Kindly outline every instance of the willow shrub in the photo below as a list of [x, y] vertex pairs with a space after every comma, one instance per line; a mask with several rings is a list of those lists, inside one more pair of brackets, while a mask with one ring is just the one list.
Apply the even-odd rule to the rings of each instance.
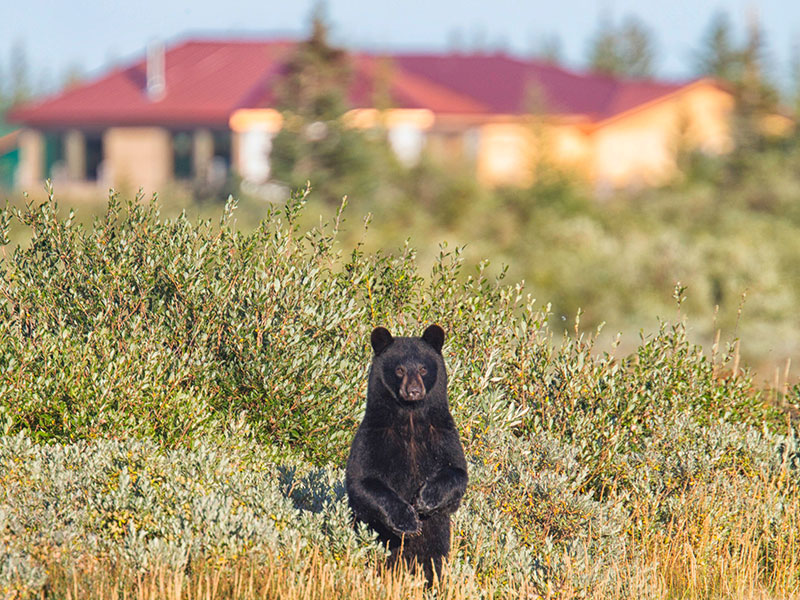
[[[442, 247], [431, 272], [421, 275], [408, 245], [395, 255], [343, 252], [336, 239], [342, 212], [332, 222], [303, 232], [298, 225], [306, 193], [267, 213], [257, 230], [245, 235], [236, 229], [234, 201], [228, 203], [219, 222], [161, 218], [157, 203], [111, 197], [105, 215], [86, 228], [60, 212], [52, 195], [45, 203], [0, 212], [0, 235], [7, 241], [9, 228], [23, 228], [31, 243], [5, 251], [0, 286], [0, 514], [2, 582], [28, 590], [41, 589], [53, 565], [36, 557], [61, 555], [69, 573], [69, 556], [119, 560], [139, 570], [152, 562], [174, 565], [286, 552], [291, 540], [322, 548], [331, 561], [369, 551], [369, 543], [351, 532], [340, 470], [364, 404], [371, 328], [380, 323], [398, 334], [418, 335], [426, 324], [438, 321], [449, 333], [444, 350], [450, 376], [450, 401], [469, 457], [471, 481], [462, 509], [455, 514], [451, 574], [483, 594], [489, 587], [519, 598], [519, 590], [596, 590], [610, 584], [618, 597], [633, 597], [643, 569], [653, 576], [646, 581], [678, 595], [705, 586], [731, 585], [730, 573], [754, 573], [749, 584], [784, 597], [796, 587], [798, 492], [798, 439], [783, 407], [800, 401], [798, 387], [780, 394], [758, 390], [730, 347], [708, 353], [688, 342], [683, 321], [666, 322], [627, 357], [597, 346], [596, 337], [579, 334], [553, 339], [547, 313], [519, 286], [461, 271], [461, 250]], [[664, 560], [686, 545], [714, 571]], [[733, 550], [747, 546], [747, 557], [734, 560]]]
[[0, 417], [5, 432], [29, 431], [34, 440], [71, 440], [101, 436], [152, 438], [171, 445], [209, 435], [221, 435], [230, 421], [245, 418], [260, 441], [297, 451], [316, 463], [343, 457], [364, 403], [370, 328], [384, 324], [398, 334], [417, 334], [427, 322], [440, 322], [448, 332], [446, 351], [451, 377], [451, 402], [464, 425], [477, 425], [490, 417], [485, 405], [490, 402], [508, 411], [520, 432], [549, 431], [584, 443], [594, 460], [609, 462], [620, 451], [635, 447], [651, 428], [652, 418], [678, 410], [692, 410], [702, 422], [722, 417], [754, 424], [782, 421], [746, 375], [718, 377], [729, 356], [713, 360], [688, 343], [682, 323], [664, 324], [660, 332], [644, 339], [634, 357], [616, 357], [593, 348], [593, 339], [577, 335], [555, 345], [547, 329], [547, 316], [521, 288], [486, 279], [480, 270], [472, 276], [461, 273], [460, 249], [443, 246], [431, 273], [423, 277], [416, 268], [414, 250], [406, 246], [397, 255], [342, 253], [336, 241], [341, 211], [334, 223], [301, 232], [296, 224], [308, 192], [269, 212], [253, 234], [240, 234], [235, 223], [235, 202], [229, 200], [219, 222], [161, 218], [157, 202], [123, 201], [112, 194], [105, 215], [87, 228], [76, 224], [73, 213], [61, 216], [55, 199], [19, 210], [8, 208], [0, 216], [3, 238], [11, 227], [26, 227], [31, 243], [6, 254], [0, 282], [0, 368]]

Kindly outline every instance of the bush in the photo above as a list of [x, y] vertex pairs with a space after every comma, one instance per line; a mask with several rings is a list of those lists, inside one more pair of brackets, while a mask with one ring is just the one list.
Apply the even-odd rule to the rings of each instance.
[[[217, 595], [301, 597], [313, 584], [322, 596], [350, 592], [356, 597], [422, 597], [421, 581], [402, 574], [374, 576], [382, 554], [364, 531], [353, 532], [342, 489], [343, 460], [363, 409], [371, 328], [381, 323], [397, 334], [418, 335], [426, 323], [439, 322], [448, 332], [444, 353], [450, 376], [450, 401], [467, 452], [471, 481], [463, 507], [455, 514], [453, 556], [439, 591], [443, 597], [721, 597], [745, 587], [761, 598], [798, 595], [800, 502], [798, 433], [779, 406], [797, 407], [800, 389], [760, 391], [738, 363], [737, 344], [707, 354], [689, 342], [684, 321], [664, 322], [628, 356], [580, 329], [555, 341], [548, 314], [519, 286], [487, 278], [485, 263], [472, 274], [463, 272], [462, 249], [442, 246], [430, 274], [421, 275], [410, 245], [396, 255], [340, 250], [337, 240], [341, 211], [330, 224], [302, 231], [298, 224], [306, 198], [301, 193], [247, 235], [236, 230], [232, 200], [218, 222], [161, 218], [157, 204], [111, 198], [105, 215], [86, 228], [60, 213], [54, 199], [1, 213], [0, 229], [27, 227], [31, 242], [6, 255], [0, 282], [0, 419], [0, 583], [7, 594], [103, 595], [103, 586], [149, 596], [165, 579], [196, 587], [217, 580]], [[251, 594], [235, 592], [249, 577]], [[674, 298], [683, 307], [683, 290], [677, 287]]]

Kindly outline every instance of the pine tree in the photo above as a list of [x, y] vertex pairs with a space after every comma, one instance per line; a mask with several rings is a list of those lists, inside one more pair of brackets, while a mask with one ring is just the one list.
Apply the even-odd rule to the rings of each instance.
[[729, 16], [726, 12], [720, 11], [713, 15], [703, 40], [701, 48], [696, 57], [697, 71], [702, 74], [728, 81], [734, 81], [740, 77], [741, 66], [740, 53], [735, 44], [732, 26]]
[[273, 141], [271, 160], [274, 178], [296, 188], [301, 187], [310, 181], [317, 194], [332, 203], [339, 203], [343, 195], [352, 195], [366, 192], [371, 185], [368, 178], [371, 158], [367, 142], [359, 131], [344, 126], [341, 118], [349, 108], [346, 100], [351, 73], [351, 65], [347, 52], [329, 43], [329, 30], [321, 4], [313, 11], [310, 37], [299, 44], [285, 65], [283, 78], [276, 90], [276, 107], [284, 114], [284, 126]]
[[277, 104], [279, 109], [289, 111], [309, 121], [336, 119], [346, 111], [344, 99], [349, 79], [349, 71], [346, 52], [342, 49], [332, 46], [329, 41], [329, 28], [324, 19], [322, 9], [319, 5], [315, 8], [312, 18], [310, 38], [299, 44], [293, 55], [285, 65], [283, 78], [278, 90]]
[[12, 45], [9, 61], [9, 87], [8, 96], [12, 105], [23, 102], [31, 98], [33, 92], [30, 80], [30, 71], [26, 49], [22, 42], [17, 42]]
[[795, 120], [800, 119], [800, 44], [795, 44], [792, 49], [790, 63], [790, 98]]
[[647, 78], [653, 75], [656, 52], [651, 32], [643, 23], [634, 17], [628, 17], [619, 27], [615, 27], [607, 17], [602, 19], [597, 32], [591, 43], [589, 53], [589, 64], [591, 69], [598, 73], [633, 78]]
[[742, 52], [742, 69], [739, 93], [743, 103], [747, 104], [750, 110], [763, 114], [768, 111], [775, 110], [777, 105], [778, 96], [776, 88], [769, 80], [766, 73], [767, 57], [768, 53], [764, 34], [756, 13], [751, 13], [748, 23], [747, 36]]
[[536, 59], [552, 65], [559, 65], [563, 63], [563, 50], [560, 37], [556, 34], [548, 34], [534, 39], [532, 55]]
[[762, 29], [755, 11], [749, 15], [746, 33], [743, 40], [737, 42], [728, 15], [723, 12], [713, 16], [697, 57], [698, 74], [714, 77], [726, 83], [734, 97], [735, 103], [731, 121], [731, 128], [734, 150], [729, 162], [732, 174], [743, 171], [752, 154], [763, 146], [764, 140], [761, 125], [764, 116], [777, 111], [778, 91], [766, 75], [767, 47]]
[[34, 93], [30, 82], [30, 68], [26, 50], [24, 44], [19, 41], [13, 44], [9, 52], [7, 67], [0, 64], [0, 135], [16, 127], [5, 122], [5, 114], [12, 106], [29, 100]]

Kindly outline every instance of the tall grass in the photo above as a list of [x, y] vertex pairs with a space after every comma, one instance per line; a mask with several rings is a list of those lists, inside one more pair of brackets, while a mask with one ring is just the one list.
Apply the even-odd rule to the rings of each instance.
[[[787, 536], [776, 534], [774, 527], [760, 518], [758, 493], [768, 493], [767, 483], [762, 489], [733, 491], [757, 493], [750, 501], [751, 510], [739, 515], [731, 528], [722, 535], [713, 515], [726, 508], [726, 496], [706, 488], [688, 491], [684, 500], [691, 511], [669, 522], [663, 530], [629, 545], [622, 559], [609, 564], [590, 589], [574, 584], [592, 570], [589, 557], [565, 562], [562, 576], [543, 589], [524, 579], [511, 586], [501, 586], [492, 578], [445, 570], [442, 579], [434, 587], [435, 597], [456, 600], [470, 598], [650, 599], [657, 598], [772, 600], [800, 598], [800, 545], [798, 539], [800, 512], [796, 498], [787, 509], [783, 523]], [[401, 600], [433, 597], [421, 577], [402, 569], [387, 571], [380, 560], [345, 554], [334, 561], [318, 548], [297, 546], [284, 553], [264, 556], [259, 560], [197, 562], [180, 569], [158, 564], [141, 571], [90, 555], [66, 564], [51, 554], [41, 562], [48, 574], [48, 583], [41, 596], [66, 598], [217, 599], [227, 598], [295, 600], [337, 598]], [[461, 552], [457, 538], [454, 553]]]

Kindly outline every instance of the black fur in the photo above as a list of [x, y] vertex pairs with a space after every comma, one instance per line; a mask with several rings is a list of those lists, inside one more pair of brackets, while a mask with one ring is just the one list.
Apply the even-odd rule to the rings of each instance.
[[366, 412], [353, 441], [347, 463], [346, 484], [349, 502], [356, 518], [372, 527], [390, 548], [392, 564], [401, 556], [412, 566], [421, 565], [429, 582], [441, 571], [442, 559], [447, 556], [450, 546], [450, 516], [459, 506], [467, 484], [466, 464], [457, 429], [450, 413], [447, 397], [447, 376], [441, 351], [445, 332], [437, 325], [430, 325], [420, 337], [392, 337], [387, 329], [380, 327], [372, 331], [371, 340], [374, 354], [369, 376]]

